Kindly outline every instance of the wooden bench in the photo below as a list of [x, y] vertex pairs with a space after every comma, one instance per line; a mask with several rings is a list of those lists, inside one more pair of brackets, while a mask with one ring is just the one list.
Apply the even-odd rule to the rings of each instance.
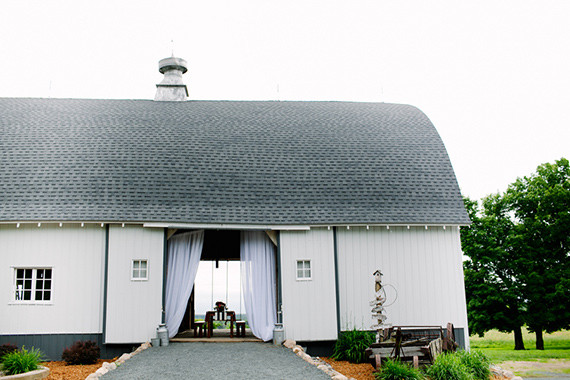
[[194, 330], [194, 337], [204, 337], [204, 329], [205, 321], [198, 321], [194, 322], [195, 327]]
[[245, 337], [245, 327], [246, 323], [247, 322], [239, 320], [241, 321], [236, 321], [236, 337]]

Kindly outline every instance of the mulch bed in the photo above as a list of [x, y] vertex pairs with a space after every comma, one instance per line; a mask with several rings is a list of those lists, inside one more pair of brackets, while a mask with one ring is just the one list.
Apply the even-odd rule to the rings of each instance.
[[347, 361], [337, 361], [333, 359], [326, 357], [321, 357], [321, 359], [331, 365], [333, 369], [348, 377], [349, 378], [353, 378], [357, 380], [376, 380], [373, 374], [374, 368], [371, 364], [367, 363], [359, 364], [354, 364]]
[[54, 361], [42, 363], [41, 365], [50, 368], [50, 373], [46, 380], [83, 380], [90, 374], [94, 372], [101, 367], [103, 362], [111, 362], [116, 359], [103, 360], [99, 359], [96, 364], [88, 365], [68, 365], [62, 361]]

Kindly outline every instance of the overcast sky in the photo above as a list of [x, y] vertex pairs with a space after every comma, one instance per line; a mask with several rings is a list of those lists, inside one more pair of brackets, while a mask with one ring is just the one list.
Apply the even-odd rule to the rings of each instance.
[[214, 1], [114, 1], [3, 0], [0, 6], [0, 97], [19, 97], [152, 99], [161, 76], [157, 69], [157, 60], [174, 54], [189, 61], [189, 71], [185, 76], [191, 99], [234, 100], [328, 100], [402, 103], [417, 106], [432, 120], [446, 145], [463, 194], [478, 199], [492, 192], [502, 191], [519, 176], [529, 175], [539, 164], [570, 156], [570, 1], [456, 1], [349, 0], [345, 1], [276, 0]]

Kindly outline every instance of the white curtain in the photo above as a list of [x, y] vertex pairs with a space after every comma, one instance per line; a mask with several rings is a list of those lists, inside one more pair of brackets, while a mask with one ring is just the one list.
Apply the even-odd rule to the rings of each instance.
[[243, 296], [249, 325], [254, 335], [264, 341], [273, 339], [273, 331], [276, 321], [276, 286], [275, 247], [264, 231], [242, 231], [240, 242], [241, 270]]
[[201, 256], [203, 244], [204, 234], [203, 230], [175, 235], [170, 238], [168, 244], [168, 260], [166, 289], [165, 312], [165, 320], [169, 333], [169, 337], [173, 337], [177, 334], [186, 310], [188, 301], [192, 291]]

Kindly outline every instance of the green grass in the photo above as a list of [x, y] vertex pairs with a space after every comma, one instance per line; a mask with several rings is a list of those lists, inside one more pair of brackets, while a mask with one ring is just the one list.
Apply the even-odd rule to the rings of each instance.
[[476, 349], [481, 351], [489, 357], [493, 363], [499, 364], [505, 361], [546, 361], [549, 359], [570, 359], [570, 331], [561, 331], [550, 334], [544, 334], [544, 344], [545, 350], [535, 350], [535, 335], [523, 328], [523, 338], [526, 350], [514, 351], [514, 337], [512, 333], [503, 333], [493, 330], [486, 333], [484, 337], [472, 336], [470, 338], [471, 348]]

